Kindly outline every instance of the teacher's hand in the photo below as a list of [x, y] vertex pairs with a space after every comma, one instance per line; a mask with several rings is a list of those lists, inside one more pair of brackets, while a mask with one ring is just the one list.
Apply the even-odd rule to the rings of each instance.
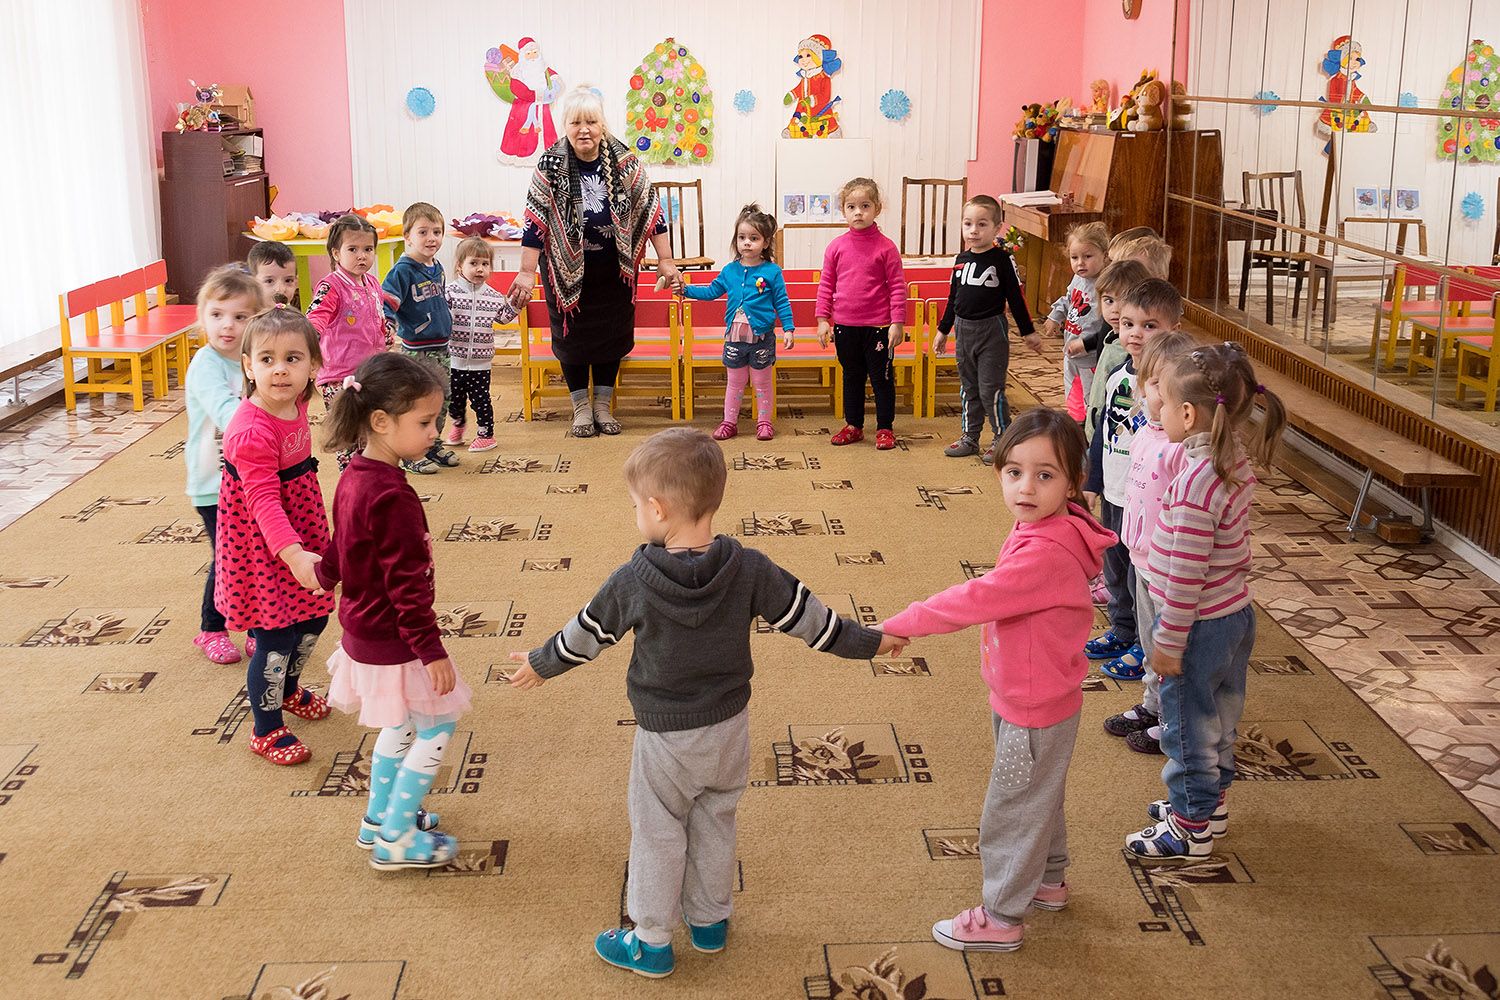
[[524, 310], [527, 302], [531, 299], [536, 279], [535, 272], [520, 271], [513, 280], [507, 295], [512, 306], [518, 311]]
[[675, 264], [667, 260], [658, 260], [657, 265], [659, 277], [665, 280], [669, 286], [680, 293], [680, 289], [684, 283], [682, 274]]

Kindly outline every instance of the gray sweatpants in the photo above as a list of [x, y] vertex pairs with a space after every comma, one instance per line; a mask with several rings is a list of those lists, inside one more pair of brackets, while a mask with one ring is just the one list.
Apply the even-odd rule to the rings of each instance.
[[1020, 923], [1041, 883], [1062, 883], [1069, 860], [1064, 810], [1065, 783], [1080, 720], [1080, 713], [1049, 727], [1030, 729], [1013, 724], [994, 714], [995, 758], [980, 822], [980, 850], [983, 878], [983, 902], [990, 915], [1010, 924]]
[[1154, 645], [1152, 635], [1158, 613], [1156, 603], [1149, 590], [1149, 581], [1144, 567], [1135, 565], [1135, 613], [1139, 642], [1142, 648], [1145, 671], [1143, 679], [1144, 690], [1141, 704], [1149, 711], [1160, 715], [1160, 678], [1151, 668], [1151, 659]]
[[1005, 392], [1009, 353], [1009, 338], [1008, 327], [1004, 314], [981, 320], [967, 320], [957, 316], [954, 321], [955, 355], [960, 382], [961, 404], [961, 437], [978, 444], [987, 419], [995, 438], [999, 437], [1009, 422], [1009, 412]]
[[748, 783], [750, 757], [748, 708], [732, 718], [701, 728], [670, 732], [636, 731], [627, 802], [632, 831], [627, 886], [627, 910], [640, 940], [653, 945], [667, 944], [681, 920], [703, 927], [728, 918], [735, 875], [736, 806]]

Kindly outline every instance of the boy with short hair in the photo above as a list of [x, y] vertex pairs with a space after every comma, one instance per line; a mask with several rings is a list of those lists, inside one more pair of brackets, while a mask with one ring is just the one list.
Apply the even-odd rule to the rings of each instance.
[[248, 254], [246, 264], [251, 275], [262, 286], [265, 300], [269, 304], [289, 304], [301, 309], [298, 288], [298, 275], [294, 256], [290, 248], [281, 242], [266, 240], [254, 244]]
[[[1130, 442], [1146, 417], [1135, 406], [1134, 382], [1135, 364], [1145, 344], [1159, 333], [1180, 328], [1183, 309], [1181, 296], [1170, 283], [1153, 277], [1130, 288], [1121, 299], [1118, 328], [1120, 345], [1127, 356], [1104, 377], [1106, 403], [1091, 439], [1085, 492], [1101, 496], [1100, 523], [1118, 534], [1122, 523], [1130, 462]], [[1104, 634], [1084, 644], [1089, 658], [1108, 660], [1100, 668], [1104, 674], [1121, 681], [1141, 680], [1144, 675], [1144, 657], [1135, 615], [1135, 581], [1128, 547], [1118, 542], [1104, 553], [1104, 577], [1110, 593], [1108, 612], [1110, 627]]]
[[1002, 211], [997, 200], [987, 195], [976, 195], [964, 204], [962, 220], [964, 247], [954, 262], [947, 304], [933, 342], [934, 355], [944, 353], [950, 332], [954, 335], [961, 396], [961, 433], [959, 439], [943, 450], [948, 457], [964, 457], [979, 453], [978, 441], [987, 418], [992, 432], [991, 446], [983, 453], [986, 464], [992, 460], [994, 444], [1010, 421], [1005, 391], [1009, 354], [1008, 328], [1005, 317], [1007, 303], [1028, 346], [1039, 353], [1042, 349], [1041, 338], [1034, 328], [1010, 253], [995, 243]]
[[[1145, 276], [1167, 280], [1172, 254], [1172, 247], [1147, 227], [1136, 227], [1115, 237], [1110, 246], [1111, 262], [1131, 261], [1139, 263], [1145, 269]], [[1113, 330], [1104, 338], [1100, 350], [1098, 372], [1110, 372], [1124, 360], [1125, 355]], [[1088, 398], [1085, 432], [1091, 439], [1097, 420], [1097, 414], [1105, 407], [1106, 397], [1102, 380], [1096, 378]]]
[[[382, 281], [382, 288], [397, 305], [385, 304], [385, 315], [399, 341], [401, 351], [434, 369], [444, 387], [444, 410], [439, 412], [437, 426], [440, 435], [444, 426], [451, 380], [449, 347], [452, 331], [452, 317], [445, 296], [444, 267], [435, 259], [442, 245], [444, 230], [443, 216], [433, 204], [416, 202], [407, 207], [403, 215], [403, 231], [406, 249]], [[454, 467], [460, 464], [456, 454], [444, 447], [439, 438], [420, 461], [400, 463], [407, 472], [422, 474], [436, 474], [439, 466]]]
[[494, 324], [512, 322], [518, 315], [506, 296], [487, 284], [493, 262], [493, 250], [481, 237], [468, 237], [458, 244], [454, 260], [457, 276], [447, 284], [445, 293], [453, 321], [453, 331], [450, 346], [451, 388], [450, 427], [443, 441], [456, 446], [464, 442], [466, 403], [473, 406], [478, 433], [468, 447], [471, 452], [489, 451], [496, 447], [491, 386], [495, 351]]
[[757, 616], [817, 650], [856, 660], [900, 651], [907, 643], [833, 614], [803, 584], [763, 554], [713, 530], [712, 521], [722, 499], [727, 472], [721, 447], [702, 431], [677, 426], [653, 435], [628, 457], [623, 472], [645, 543], [611, 576], [585, 607], [543, 646], [510, 659], [528, 663], [515, 671], [510, 684], [524, 690], [588, 661], [632, 630], [637, 633], [625, 683], [637, 723], [627, 797], [632, 831], [626, 905], [635, 929], [606, 930], [595, 938], [595, 952], [606, 962], [651, 978], [668, 976], [676, 966], [670, 940], [678, 923], [686, 917], [694, 949], [712, 954], [725, 948], [735, 865], [736, 806], [748, 782], [750, 761], [748, 708], [753, 670], [748, 632]]

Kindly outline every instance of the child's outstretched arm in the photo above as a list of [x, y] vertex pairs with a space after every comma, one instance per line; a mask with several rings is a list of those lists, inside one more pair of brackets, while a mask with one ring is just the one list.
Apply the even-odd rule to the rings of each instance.
[[890, 638], [836, 614], [828, 608], [798, 579], [761, 554], [751, 555], [752, 550], [746, 550], [746, 556], [756, 561], [757, 610], [766, 621], [778, 630], [801, 639], [813, 649], [848, 659], [869, 659], [879, 653]]
[[1050, 542], [1023, 542], [1012, 548], [988, 574], [955, 585], [923, 601], [914, 602], [905, 610], [881, 623], [879, 628], [888, 634], [907, 638], [949, 633], [983, 623], [1024, 616], [1055, 605], [1055, 592], [1050, 587], [1038, 586], [1039, 582], [1056, 575], [1057, 567]]
[[683, 284], [679, 291], [684, 298], [698, 300], [709, 300], [716, 299], [726, 294], [727, 288], [723, 280], [722, 270], [711, 282], [705, 285], [697, 285]]
[[526, 665], [515, 671], [510, 682], [512, 686], [523, 690], [540, 685], [544, 681], [591, 660], [618, 641], [634, 624], [624, 612], [621, 597], [629, 582], [622, 579], [623, 569], [611, 576], [591, 600], [547, 642], [525, 654], [512, 652], [510, 659], [516, 662], [525, 661]]

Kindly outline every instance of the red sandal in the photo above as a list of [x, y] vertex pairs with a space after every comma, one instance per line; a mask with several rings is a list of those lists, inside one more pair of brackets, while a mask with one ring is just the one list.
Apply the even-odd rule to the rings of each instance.
[[[314, 721], [326, 719], [331, 715], [332, 709], [321, 695], [299, 686], [293, 693], [285, 697], [282, 706], [283, 710], [303, 719]], [[304, 702], [303, 695], [307, 696]]]
[[298, 741], [283, 747], [276, 747], [275, 743], [285, 736], [295, 736], [289, 729], [283, 726], [262, 737], [252, 736], [250, 740], [250, 748], [252, 752], [279, 766], [290, 766], [305, 762], [311, 758], [311, 751], [306, 745]]

